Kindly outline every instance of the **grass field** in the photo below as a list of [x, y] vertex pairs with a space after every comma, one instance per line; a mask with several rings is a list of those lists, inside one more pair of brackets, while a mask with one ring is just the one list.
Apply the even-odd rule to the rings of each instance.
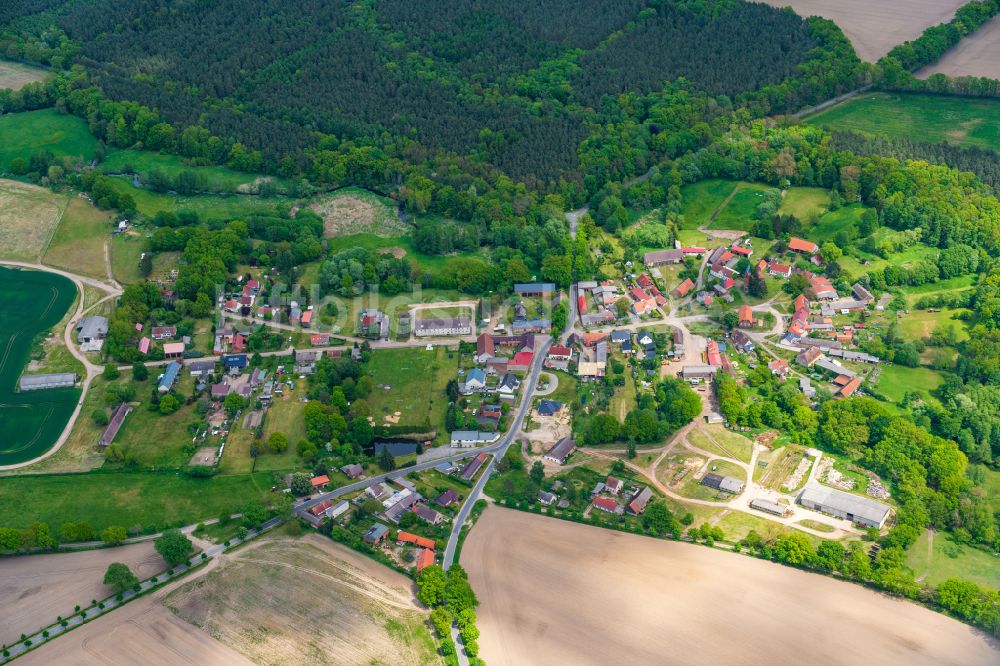
[[920, 393], [927, 400], [937, 401], [930, 395], [930, 391], [938, 387], [943, 382], [941, 375], [937, 371], [923, 367], [911, 368], [893, 364], [888, 364], [883, 367], [876, 387], [878, 391], [894, 402], [900, 402], [906, 393], [913, 391]]
[[809, 118], [807, 123], [834, 128], [884, 134], [899, 138], [918, 138], [922, 141], [933, 142], [945, 141], [955, 144], [1000, 150], [1000, 101], [995, 100], [911, 94], [885, 93], [870, 93], [852, 99]]
[[101, 211], [80, 197], [74, 197], [70, 201], [44, 255], [44, 263], [78, 273], [102, 278], [106, 276], [104, 256], [104, 243], [110, 239], [111, 217], [109, 213]]
[[20, 63], [8, 61], [0, 61], [0, 89], [10, 89], [17, 90], [30, 83], [40, 82], [46, 79], [48, 75], [48, 71], [44, 69]]
[[715, 179], [709, 179], [681, 187], [682, 199], [682, 207], [681, 211], [685, 218], [684, 229], [695, 229], [707, 223], [713, 214], [725, 201], [728, 196], [732, 194], [737, 185], [734, 181]]
[[257, 185], [269, 179], [281, 193], [287, 191], [289, 183], [280, 179], [240, 172], [221, 166], [188, 166], [182, 157], [145, 151], [110, 148], [98, 168], [102, 173], [109, 174], [136, 173], [145, 181], [153, 171], [159, 171], [173, 178], [185, 171], [197, 173], [207, 179], [207, 191], [227, 193], [254, 193]]
[[112, 268], [112, 272], [116, 280], [124, 284], [139, 282], [143, 279], [139, 269], [139, 261], [142, 253], [147, 246], [145, 238], [126, 234], [119, 234], [112, 237], [110, 243], [110, 257]]
[[922, 339], [929, 336], [940, 326], [952, 325], [956, 334], [956, 340], [960, 342], [968, 338], [968, 323], [958, 318], [960, 314], [971, 312], [965, 309], [940, 309], [939, 311], [933, 312], [922, 310], [911, 310], [909, 314], [897, 321], [900, 335], [912, 340]]
[[385, 423], [384, 418], [400, 411], [399, 425], [418, 425], [429, 424], [430, 429], [441, 429], [448, 401], [444, 391], [448, 381], [456, 376], [457, 360], [447, 358], [452, 352], [438, 345], [432, 352], [421, 348], [379, 349], [373, 352], [367, 368], [375, 383], [375, 388], [368, 399], [376, 426]]
[[758, 205], [763, 201], [763, 192], [771, 188], [763, 184], [742, 182], [737, 185], [736, 192], [708, 227], [712, 229], [737, 230], [744, 230], [748, 231], [752, 228], [756, 221], [753, 217]]
[[933, 537], [933, 544], [930, 543], [930, 532], [925, 531], [908, 550], [906, 563], [918, 578], [925, 576], [924, 581], [932, 585], [938, 584], [950, 578], [963, 578], [995, 590], [1000, 588], [1000, 557], [954, 542], [948, 534], [936, 532]]
[[19, 157], [27, 161], [32, 155], [41, 151], [47, 151], [58, 157], [66, 156], [85, 162], [92, 160], [99, 141], [90, 134], [86, 121], [76, 116], [61, 114], [51, 108], [37, 111], [11, 114], [0, 116], [0, 170], [8, 169], [12, 160]]
[[809, 225], [814, 224], [826, 212], [830, 202], [830, 191], [821, 188], [803, 187], [796, 187], [788, 190], [778, 211], [781, 215], [793, 215], [804, 224]]
[[0, 486], [0, 503], [6, 506], [18, 506], [18, 511], [5, 512], [3, 526], [22, 528], [37, 520], [56, 526], [71, 520], [87, 520], [98, 530], [110, 525], [120, 525], [128, 528], [137, 524], [147, 529], [190, 524], [236, 510], [249, 499], [269, 495], [273, 477], [269, 474], [218, 476], [207, 479], [190, 478], [175, 471], [163, 472], [113, 471], [82, 474], [27, 475], [4, 478]]
[[430, 255], [424, 254], [415, 249], [409, 235], [386, 237], [371, 233], [357, 233], [348, 235], [339, 236], [328, 239], [328, 246], [333, 253], [355, 247], [361, 247], [369, 250], [390, 253], [408, 258], [411, 262], [425, 270], [434, 271], [440, 270], [451, 256], [477, 256], [475, 255]]
[[194, 211], [204, 220], [228, 220], [255, 213], [270, 213], [280, 208], [287, 209], [293, 200], [283, 197], [264, 197], [251, 195], [223, 194], [183, 196], [157, 193], [149, 190], [134, 187], [127, 177], [112, 177], [110, 179], [116, 192], [130, 194], [135, 201], [138, 212], [151, 218], [160, 212]]
[[700, 449], [749, 463], [751, 458], [752, 450], [752, 442], [741, 435], [733, 433], [718, 425], [700, 426], [691, 431], [689, 441]]
[[40, 187], [0, 178], [0, 258], [23, 261], [35, 262], [39, 260], [56, 229], [67, 203], [67, 198]]
[[832, 240], [840, 231], [847, 231], [856, 226], [865, 212], [866, 208], [860, 204], [852, 204], [824, 214], [808, 229], [808, 237], [813, 241], [819, 243]]
[[324, 232], [327, 237], [344, 236], [359, 234], [371, 234], [383, 237], [393, 237], [403, 235], [411, 228], [398, 218], [395, 201], [357, 187], [348, 187], [317, 198], [308, 206], [324, 218]]

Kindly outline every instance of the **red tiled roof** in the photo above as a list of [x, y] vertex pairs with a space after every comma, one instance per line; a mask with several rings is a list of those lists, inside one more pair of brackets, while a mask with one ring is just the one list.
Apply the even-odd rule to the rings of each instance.
[[509, 365], [519, 367], [528, 367], [531, 365], [533, 357], [533, 352], [521, 351], [515, 354]]
[[608, 334], [604, 333], [585, 333], [583, 336], [583, 344], [586, 346], [590, 346], [595, 345], [608, 337]]
[[753, 251], [751, 248], [746, 247], [742, 245], [737, 245], [732, 248], [732, 252], [744, 256], [748, 256], [752, 255]]
[[549, 351], [549, 356], [570, 356], [572, 352], [570, 348], [564, 345], [553, 345]]
[[749, 322], [753, 323], [754, 319], [751, 307], [745, 304], [739, 308], [738, 314], [739, 322]]
[[615, 500], [605, 497], [597, 497], [592, 500], [592, 505], [596, 507], [604, 510], [613, 512], [617, 510], [618, 504]]
[[793, 251], [803, 252], [812, 254], [818, 250], [818, 246], [814, 243], [793, 236], [789, 241], [789, 249]]
[[434, 564], [435, 560], [434, 551], [424, 548], [419, 551], [416, 561], [416, 568], [418, 573], [428, 566]]
[[841, 388], [838, 394], [843, 397], [848, 397], [854, 393], [859, 387], [861, 383], [860, 378], [856, 377], [852, 379], [846, 385]]
[[675, 288], [672, 292], [675, 297], [683, 297], [692, 290], [695, 286], [694, 282], [689, 279], [685, 279], [679, 286]]
[[321, 475], [323, 476], [318, 476], [311, 479], [311, 483], [314, 488], [325, 486], [330, 480], [327, 475]]
[[401, 530], [397, 535], [397, 543], [411, 543], [422, 548], [427, 549], [434, 550], [435, 546], [434, 540], [407, 532]]

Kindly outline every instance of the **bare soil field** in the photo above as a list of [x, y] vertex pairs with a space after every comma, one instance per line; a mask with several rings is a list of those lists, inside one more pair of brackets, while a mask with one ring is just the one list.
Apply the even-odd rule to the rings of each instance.
[[489, 665], [651, 663], [696, 664], [986, 664], [1000, 661], [997, 643], [969, 626], [919, 606], [848, 583], [740, 555], [678, 542], [661, 541], [491, 506], [481, 517], [462, 548], [461, 561], [481, 602], [478, 612], [480, 654]]
[[916, 38], [928, 27], [952, 20], [958, 8], [965, 4], [965, 0], [882, 0], [877, 2], [872, 0], [764, 0], [765, 3], [779, 8], [790, 6], [802, 17], [817, 15], [834, 21], [851, 41], [858, 55], [862, 60], [870, 62], [876, 61], [898, 45]]
[[93, 599], [101, 599], [112, 593], [102, 582], [108, 564], [119, 562], [126, 564], [140, 579], [154, 575], [167, 568], [166, 562], [155, 552], [152, 542], [114, 548], [68, 553], [14, 557], [0, 559], [0, 607], [9, 610], [0, 614], [0, 643], [15, 642], [22, 633], [29, 633], [55, 621], [57, 617], [72, 615], [75, 605], [88, 606]]
[[975, 32], [962, 40], [936, 63], [917, 72], [918, 78], [926, 78], [935, 73], [942, 73], [949, 76], [974, 76], [994, 78], [1000, 78], [1000, 15], [994, 17]]
[[154, 597], [147, 596], [133, 602], [21, 657], [16, 663], [26, 665], [48, 666], [52, 664], [71, 664], [83, 666], [174, 666], [182, 664], [204, 666], [249, 666], [253, 663], [229, 647], [215, 640], [204, 632], [174, 615]]
[[43, 81], [48, 75], [47, 71], [43, 69], [19, 63], [4, 61], [0, 61], [0, 89], [12, 89], [17, 90], [30, 83]]
[[175, 614], [257, 663], [280, 664], [440, 664], [426, 620], [427, 614], [416, 605], [410, 580], [328, 540], [312, 535], [299, 540], [274, 540], [231, 554], [214, 570], [168, 594], [163, 601]]
[[55, 230], [67, 203], [66, 198], [52, 193], [44, 188], [0, 178], [0, 258], [24, 261], [38, 261]]

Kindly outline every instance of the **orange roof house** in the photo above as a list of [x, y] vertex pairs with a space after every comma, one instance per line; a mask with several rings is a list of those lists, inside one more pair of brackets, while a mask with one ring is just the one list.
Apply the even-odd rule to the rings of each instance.
[[789, 241], [789, 249], [793, 251], [809, 254], [815, 254], [819, 249], [818, 245], [809, 241], [801, 239], [793, 236]]
[[671, 291], [672, 295], [677, 298], [682, 298], [695, 288], [694, 282], [688, 278], [683, 281], [678, 287]]
[[860, 378], [856, 377], [852, 379], [838, 391], [838, 396], [844, 398], [849, 397], [857, 390], [861, 383]]
[[428, 566], [434, 564], [435, 558], [434, 551], [423, 547], [418, 554], [416, 561], [416, 569], [418, 573]]
[[327, 475], [321, 475], [311, 479], [311, 483], [314, 488], [315, 489], [323, 487], [331, 481]]
[[434, 550], [435, 546], [434, 540], [404, 531], [400, 531], [397, 535], [397, 543], [410, 543], [414, 545], [425, 549]]
[[755, 322], [751, 307], [745, 304], [738, 309], [739, 327], [752, 327]]

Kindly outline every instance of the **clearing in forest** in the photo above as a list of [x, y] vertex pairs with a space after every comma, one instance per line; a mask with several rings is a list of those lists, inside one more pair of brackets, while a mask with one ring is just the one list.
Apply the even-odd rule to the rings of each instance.
[[884, 0], [877, 2], [869, 0], [783, 0], [763, 0], [769, 5], [781, 8], [790, 7], [798, 14], [805, 17], [816, 15], [834, 21], [851, 41], [859, 57], [864, 61], [875, 62], [896, 46], [919, 37], [926, 28], [950, 21], [958, 8], [965, 4], [967, 0]]
[[176, 614], [257, 663], [366, 664], [441, 664], [426, 623], [427, 613], [419, 608], [414, 600], [411, 580], [324, 538], [312, 535], [300, 540], [270, 541], [244, 549], [226, 557], [219, 567], [168, 595], [163, 602]]
[[394, 202], [386, 198], [360, 188], [351, 187], [339, 190], [329, 195], [319, 197], [309, 206], [324, 219], [324, 236], [329, 237], [366, 233], [391, 237], [405, 234], [409, 228], [398, 218]]
[[0, 61], [0, 89], [10, 89], [17, 90], [28, 84], [42, 81], [48, 76], [48, 72], [43, 69], [24, 64], [6, 61]]

